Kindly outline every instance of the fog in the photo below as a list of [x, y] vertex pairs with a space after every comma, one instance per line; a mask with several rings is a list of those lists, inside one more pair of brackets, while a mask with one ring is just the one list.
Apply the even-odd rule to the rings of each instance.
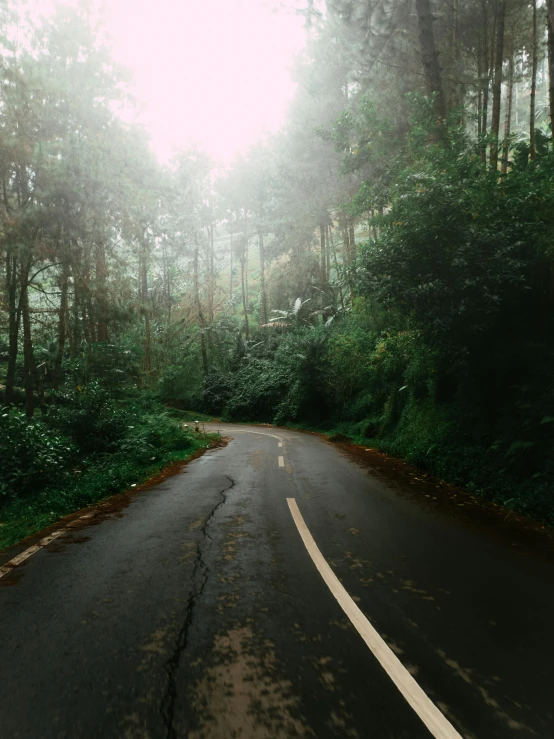
[[166, 0], [117, 0], [104, 5], [108, 29], [113, 38], [115, 57], [132, 70], [138, 96], [144, 103], [142, 119], [150, 131], [156, 153], [162, 160], [169, 156], [173, 147], [193, 141], [200, 144], [218, 161], [226, 162], [259, 139], [266, 132], [273, 132], [283, 123], [285, 112], [295, 88], [291, 75], [292, 62], [304, 43], [304, 30], [301, 18], [283, 10], [273, 10], [270, 4], [254, 0], [208, 0], [201, 2]]

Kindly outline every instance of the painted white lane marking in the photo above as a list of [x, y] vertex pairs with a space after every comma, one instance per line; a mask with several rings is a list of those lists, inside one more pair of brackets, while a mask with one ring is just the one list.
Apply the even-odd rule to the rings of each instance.
[[244, 431], [244, 433], [254, 434], [258, 435], [262, 435], [266, 437], [271, 437], [276, 439], [278, 440], [282, 437], [280, 437], [276, 435], [267, 433], [253, 431], [247, 430], [249, 431]]
[[42, 547], [38, 545], [34, 545], [12, 559], [8, 564], [9, 565], [16, 566], [20, 564], [42, 548]]
[[39, 541], [39, 543], [28, 548], [15, 557], [13, 558], [0, 568], [0, 578], [9, 572], [15, 567], [21, 564], [38, 551], [49, 544], [54, 540], [64, 533], [64, 530], [59, 530], [54, 532], [48, 536]]
[[33, 545], [9, 561], [4, 565], [0, 567], [0, 578], [12, 571], [14, 568], [26, 560], [38, 551], [66, 532], [71, 527], [75, 526], [78, 522], [78, 520], [87, 519], [94, 517], [95, 513], [89, 513], [81, 516], [68, 524], [67, 528], [56, 531], [39, 541], [38, 545]]
[[284, 467], [284, 458], [283, 456], [280, 456], [278, 457], [279, 467]]
[[283, 445], [280, 441], [278, 444], [278, 447], [282, 448], [283, 446]]
[[294, 498], [286, 498], [294, 521], [309, 554], [328, 587], [367, 645], [411, 707], [436, 739], [462, 739], [462, 737], [426, 694], [381, 637], [352, 599], [324, 558], [305, 523]]

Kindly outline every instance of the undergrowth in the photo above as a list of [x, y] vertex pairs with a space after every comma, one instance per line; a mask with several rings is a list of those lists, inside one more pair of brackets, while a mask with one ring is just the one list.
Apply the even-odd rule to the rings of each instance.
[[128, 490], [142, 483], [172, 463], [189, 459], [199, 449], [209, 447], [213, 438], [203, 433], [196, 433], [192, 425], [184, 426], [192, 414], [166, 409], [156, 402], [140, 400], [127, 405], [115, 401], [94, 382], [78, 391], [77, 397], [71, 397], [71, 405], [52, 408], [46, 418], [26, 421], [22, 412], [15, 409], [4, 409], [0, 415], [0, 550], [54, 523], [66, 515], [95, 503], [111, 495]]
[[0, 549], [7, 547], [52, 524], [71, 513], [96, 503], [105, 498], [127, 490], [148, 480], [158, 472], [175, 462], [185, 461], [192, 457], [197, 450], [210, 445], [209, 437], [202, 436], [191, 440], [186, 449], [163, 452], [159, 457], [147, 460], [121, 453], [108, 460], [99, 461], [91, 465], [65, 488], [46, 490], [29, 499], [17, 499], [6, 503], [0, 511]]
[[441, 480], [458, 486], [470, 492], [548, 525], [554, 525], [554, 512], [552, 508], [552, 485], [546, 480], [541, 483], [535, 476], [523, 481], [517, 479], [503, 463], [503, 458], [477, 445], [441, 444], [434, 444], [426, 448], [421, 445], [421, 439], [418, 435], [400, 434], [382, 438], [365, 436], [360, 431], [360, 424], [345, 422], [317, 426], [301, 423], [286, 423], [286, 428], [317, 433], [329, 437], [340, 436], [355, 444], [375, 449], [398, 459], [402, 459]]

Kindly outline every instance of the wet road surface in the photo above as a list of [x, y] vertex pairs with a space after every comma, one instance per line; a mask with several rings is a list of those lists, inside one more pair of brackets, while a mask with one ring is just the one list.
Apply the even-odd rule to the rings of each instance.
[[[64, 533], [0, 581], [0, 739], [101, 738], [280, 739], [286, 737], [371, 737], [377, 739], [418, 739], [432, 736], [418, 709], [412, 708], [361, 636], [316, 567], [290, 511], [292, 498], [322, 557], [354, 603], [453, 730], [440, 737], [554, 737], [554, 566], [541, 558], [519, 553], [459, 521], [417, 504], [316, 436], [263, 427], [219, 426], [233, 440], [189, 464], [184, 472], [134, 497], [119, 514], [89, 519], [85, 528]], [[21, 550], [6, 552], [3, 561]]]

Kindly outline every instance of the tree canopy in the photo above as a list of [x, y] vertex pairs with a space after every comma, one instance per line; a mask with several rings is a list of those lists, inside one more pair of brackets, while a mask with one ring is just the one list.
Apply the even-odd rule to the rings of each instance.
[[14, 0], [3, 3], [0, 18], [0, 372], [4, 424], [14, 440], [2, 441], [1, 459], [20, 459], [0, 486], [5, 499], [27, 495], [41, 474], [46, 490], [55, 476], [37, 469], [64, 469], [71, 478], [78, 466], [76, 450], [90, 458], [125, 448], [139, 418], [166, 411], [158, 404], [236, 419], [298, 424], [337, 430], [405, 457], [447, 479], [552, 521], [554, 477], [551, 426], [554, 419], [553, 329], [554, 107], [554, 20], [551, 1], [530, 0], [330, 0], [287, 9], [304, 15], [308, 41], [294, 68], [297, 91], [284, 126], [224, 168], [192, 144], [163, 165], [152, 154], [147, 132], [130, 121], [135, 106], [127, 72], [114, 63], [100, 20], [83, 3], [75, 8], [60, 5], [47, 19], [29, 19]]

